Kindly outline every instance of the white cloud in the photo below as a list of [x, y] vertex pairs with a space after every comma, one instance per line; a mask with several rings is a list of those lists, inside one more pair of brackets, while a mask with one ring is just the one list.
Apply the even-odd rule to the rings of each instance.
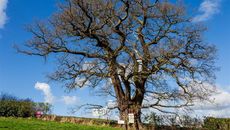
[[50, 87], [47, 83], [43, 83], [37, 82], [35, 85], [35, 89], [40, 90], [42, 91], [45, 97], [44, 96], [45, 100], [44, 102], [52, 104], [53, 102], [54, 104], [54, 97], [51, 91]]
[[214, 15], [220, 12], [219, 7], [220, 9], [220, 4], [221, 0], [205, 0], [200, 4], [199, 11], [201, 14], [198, 15], [193, 18], [193, 22], [200, 22], [205, 21], [209, 19]]
[[77, 103], [78, 102], [78, 98], [75, 96], [62, 96], [62, 101], [67, 105], [73, 105]]
[[7, 18], [5, 10], [6, 10], [7, 6], [7, 4], [8, 0], [0, 0], [0, 28], [3, 28], [6, 22]]
[[202, 115], [208, 116], [221, 117], [230, 117], [230, 91], [222, 89], [218, 89], [217, 92], [217, 94], [212, 96], [211, 99], [215, 100], [212, 102], [214, 103], [205, 103], [197, 105], [197, 108], [196, 106], [195, 111], [201, 114]]
[[[193, 111], [193, 112], [191, 115], [191, 113], [189, 114], [193, 117], [199, 116], [198, 117], [210, 116], [214, 117], [229, 118], [230, 116], [230, 89], [227, 88], [230, 88], [230, 87], [226, 87], [218, 85], [217, 86], [215, 89], [215, 92], [209, 98], [210, 101], [204, 101], [204, 102], [197, 100], [199, 101], [194, 102], [194, 106], [190, 107]], [[204, 89], [200, 89], [201, 92], [208, 91], [209, 91], [208, 88], [212, 89], [214, 86], [210, 84], [206, 83], [204, 85]], [[180, 109], [176, 109], [176, 113], [177, 112], [182, 115], [188, 112], [192, 112], [192, 111], [186, 111], [187, 109], [182, 108]], [[153, 99], [155, 98], [149, 97], [148, 96], [146, 101], [143, 102], [146, 103], [148, 105], [149, 102], [152, 102], [157, 101]], [[150, 109], [152, 111], [158, 113], [160, 112]], [[199, 89], [199, 85], [195, 87], [197, 88], [195, 89]], [[171, 109], [166, 109], [169, 110]], [[173, 109], [172, 110], [173, 112]]]

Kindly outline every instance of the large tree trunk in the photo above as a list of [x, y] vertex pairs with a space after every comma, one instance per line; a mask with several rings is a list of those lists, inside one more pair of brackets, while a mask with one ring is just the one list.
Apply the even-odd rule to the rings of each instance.
[[[120, 119], [125, 121], [125, 126], [124, 126], [126, 130], [143, 130], [143, 126], [141, 120], [141, 108], [138, 104], [138, 106], [136, 105], [132, 105], [133, 103], [132, 104], [126, 103], [128, 104], [123, 104], [119, 106], [120, 110]], [[129, 123], [129, 114], [132, 114], [130, 113], [134, 114], [134, 123]]]

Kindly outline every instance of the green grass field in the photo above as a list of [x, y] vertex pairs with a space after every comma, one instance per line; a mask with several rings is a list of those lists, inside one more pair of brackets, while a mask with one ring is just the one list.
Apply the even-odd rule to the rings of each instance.
[[0, 130], [121, 130], [117, 128], [106, 127], [98, 126], [90, 126], [82, 125], [67, 123], [62, 123], [47, 121], [43, 121], [35, 119], [27, 119], [17, 118], [19, 119], [13, 118], [8, 118], [0, 117]]

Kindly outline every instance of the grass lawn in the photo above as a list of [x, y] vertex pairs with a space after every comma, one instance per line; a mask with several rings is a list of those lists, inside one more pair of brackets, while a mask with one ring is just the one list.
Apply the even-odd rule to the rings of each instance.
[[117, 128], [106, 127], [98, 126], [90, 126], [82, 125], [67, 123], [62, 123], [47, 121], [43, 121], [35, 119], [31, 119], [13, 118], [8, 118], [0, 117], [0, 130], [121, 130]]

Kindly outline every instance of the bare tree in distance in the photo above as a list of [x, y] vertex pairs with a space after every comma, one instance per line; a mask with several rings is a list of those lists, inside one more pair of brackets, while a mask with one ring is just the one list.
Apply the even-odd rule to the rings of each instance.
[[127, 122], [128, 113], [134, 113], [135, 117], [135, 121], [134, 125], [136, 129], [142, 129], [140, 117], [141, 115], [141, 110], [150, 108], [158, 110], [162, 112], [171, 112], [167, 109], [178, 108], [194, 105], [194, 101], [200, 101], [207, 100], [212, 93], [212, 89], [205, 84], [214, 84], [215, 58], [216, 47], [203, 41], [202, 34], [207, 29], [197, 23], [193, 23], [189, 15], [186, 14], [185, 7], [181, 4], [168, 1], [148, 0], [68, 0], [60, 4], [59, 9], [47, 22], [38, 22], [29, 27], [29, 31], [34, 35], [19, 51], [29, 55], [36, 55], [44, 57], [55, 55], [59, 64], [57, 70], [49, 76], [53, 80], [60, 81], [70, 90], [85, 86], [96, 87], [102, 87], [104, 83], [109, 81], [112, 85], [104, 89], [107, 94], [116, 98], [117, 103], [117, 107], [120, 113], [120, 118]]

